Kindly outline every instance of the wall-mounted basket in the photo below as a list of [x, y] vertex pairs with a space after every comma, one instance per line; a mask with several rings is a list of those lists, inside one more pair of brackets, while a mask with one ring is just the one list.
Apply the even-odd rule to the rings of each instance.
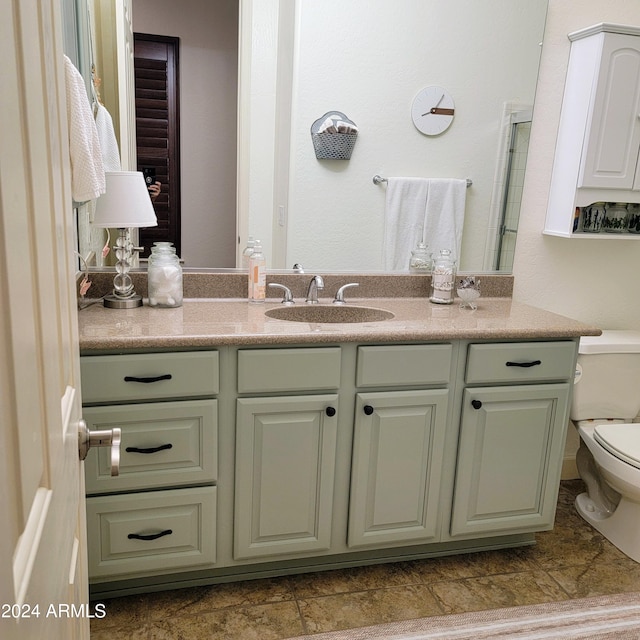
[[[322, 160], [326, 159], [343, 160], [349, 160], [351, 156], [357, 137], [357, 126], [344, 114], [338, 111], [331, 111], [326, 113], [312, 124], [311, 129], [311, 135], [315, 153], [317, 159]], [[338, 132], [319, 132], [319, 129], [329, 117], [337, 123], [340, 122], [345, 123], [354, 129], [355, 132], [350, 133]]]

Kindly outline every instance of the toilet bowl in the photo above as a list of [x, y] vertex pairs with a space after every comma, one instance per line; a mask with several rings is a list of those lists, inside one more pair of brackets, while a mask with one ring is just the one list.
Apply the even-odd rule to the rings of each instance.
[[[632, 452], [640, 448], [640, 424], [626, 423], [612, 425], [584, 422], [580, 421], [577, 427], [582, 443], [577, 458], [578, 470], [587, 487], [587, 491], [576, 498], [575, 506], [579, 514], [591, 525], [633, 560], [640, 563], [640, 452], [636, 453], [638, 460], [631, 460]], [[609, 435], [614, 439], [615, 434], [606, 434], [604, 439], [601, 434], [603, 426], [617, 427], [618, 432], [630, 431], [635, 439], [635, 445], [626, 451], [620, 452], [626, 459], [619, 458], [605, 440]], [[623, 440], [629, 439], [622, 435]]]
[[640, 332], [604, 331], [601, 337], [581, 338], [572, 404], [571, 417], [579, 433], [581, 442], [576, 461], [580, 476], [588, 489], [576, 498], [575, 506], [579, 514], [591, 525], [623, 552], [634, 560], [640, 563], [640, 423], [632, 422], [640, 410]]

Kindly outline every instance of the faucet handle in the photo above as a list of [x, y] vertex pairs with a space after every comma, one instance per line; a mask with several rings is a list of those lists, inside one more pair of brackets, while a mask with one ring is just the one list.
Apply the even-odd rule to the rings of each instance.
[[269, 283], [267, 287], [274, 288], [283, 290], [283, 298], [281, 303], [287, 305], [293, 305], [294, 301], [292, 293], [290, 289], [286, 286], [281, 284], [275, 283]]
[[344, 293], [346, 289], [359, 286], [359, 283], [347, 283], [339, 288], [335, 296], [333, 303], [338, 305], [347, 304], [344, 297]]

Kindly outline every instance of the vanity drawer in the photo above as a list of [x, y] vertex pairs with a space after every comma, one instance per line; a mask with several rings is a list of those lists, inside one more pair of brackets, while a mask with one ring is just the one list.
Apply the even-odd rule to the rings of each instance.
[[109, 448], [90, 449], [85, 464], [86, 492], [92, 494], [158, 487], [211, 483], [217, 479], [217, 400], [192, 400], [192, 401], [92, 407], [85, 408], [83, 413], [89, 429], [108, 429], [119, 426], [122, 430], [120, 476], [110, 477]]
[[317, 348], [273, 349], [257, 349], [239, 350], [238, 355], [238, 393], [256, 393], [290, 391], [310, 391], [336, 389], [340, 387], [340, 374], [341, 352], [340, 347], [321, 347]]
[[484, 344], [474, 344], [469, 347], [466, 383], [489, 383], [558, 380], [573, 378], [576, 343], [569, 341], [559, 341], [557, 342], [539, 342]]
[[362, 346], [358, 348], [356, 381], [357, 387], [392, 387], [412, 385], [426, 385], [447, 384], [450, 380], [452, 352], [452, 344], [425, 344], [417, 345]]
[[84, 403], [106, 403], [169, 398], [203, 396], [217, 394], [219, 389], [219, 376], [218, 353], [214, 351], [163, 353], [103, 356], [82, 356], [81, 361], [82, 393]]
[[136, 494], [87, 498], [87, 530], [89, 553], [89, 575], [90, 579], [133, 574], [143, 574], [210, 565], [216, 560], [215, 548], [216, 486]]

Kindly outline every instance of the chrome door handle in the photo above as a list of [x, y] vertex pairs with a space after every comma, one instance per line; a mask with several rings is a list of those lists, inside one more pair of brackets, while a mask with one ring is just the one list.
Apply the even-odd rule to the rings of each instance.
[[110, 471], [111, 476], [119, 476], [121, 433], [121, 428], [115, 427], [111, 429], [99, 430], [90, 430], [85, 422], [82, 418], [79, 422], [78, 429], [79, 456], [80, 460], [85, 460], [89, 450], [92, 447], [110, 447]]

